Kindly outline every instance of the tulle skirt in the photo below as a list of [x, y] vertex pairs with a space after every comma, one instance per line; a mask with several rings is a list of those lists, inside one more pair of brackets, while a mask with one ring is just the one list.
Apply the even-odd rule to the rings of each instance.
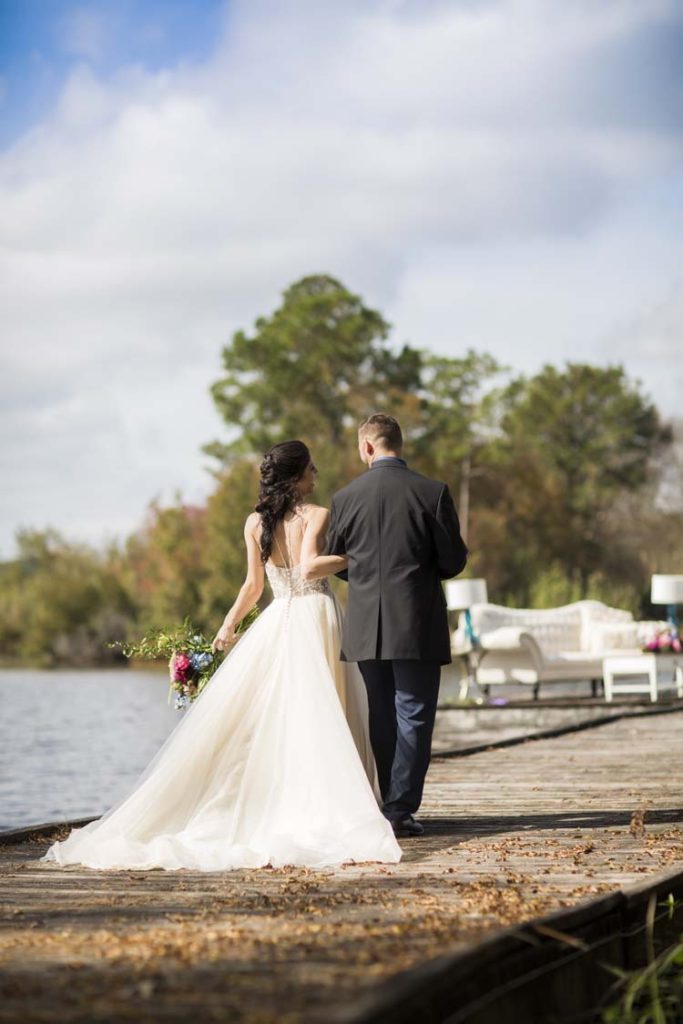
[[339, 662], [340, 612], [336, 599], [327, 592], [274, 600], [237, 643], [126, 798], [93, 823], [71, 832], [66, 840], [52, 845], [43, 859], [63, 865], [80, 864], [93, 868], [226, 870], [244, 867], [296, 865], [323, 868], [351, 861], [397, 862], [402, 854], [393, 833], [378, 804], [375, 768], [368, 736], [367, 697], [357, 665]]

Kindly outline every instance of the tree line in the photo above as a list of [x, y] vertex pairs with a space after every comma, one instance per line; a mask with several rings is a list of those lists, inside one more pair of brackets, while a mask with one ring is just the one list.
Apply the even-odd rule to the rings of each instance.
[[209, 634], [216, 629], [241, 582], [244, 568], [243, 522], [256, 500], [259, 458], [276, 441], [298, 437], [310, 444], [319, 473], [317, 499], [321, 504], [362, 469], [356, 453], [356, 425], [366, 414], [380, 409], [395, 414], [404, 428], [407, 458], [414, 469], [446, 481], [454, 494], [471, 554], [468, 573], [487, 577], [490, 599], [504, 605], [545, 607], [591, 596], [642, 614], [647, 612], [650, 573], [683, 571], [680, 539], [683, 517], [680, 503], [658, 501], [665, 475], [671, 489], [672, 429], [621, 366], [548, 365], [532, 376], [516, 374], [487, 355], [468, 350], [461, 357], [445, 357], [408, 345], [392, 347], [388, 322], [331, 276], [314, 275], [292, 284], [271, 316], [258, 318], [251, 333], [238, 331], [223, 349], [221, 374], [210, 391], [226, 427], [226, 437], [204, 446], [213, 463], [214, 487], [204, 507], [186, 505], [179, 494], [169, 508], [153, 502], [142, 525], [127, 538], [102, 550], [66, 541], [56, 530], [19, 530], [17, 558], [0, 564], [0, 658], [36, 664], [89, 664], [114, 658], [108, 642], [136, 638], [148, 629], [178, 623], [186, 616]]

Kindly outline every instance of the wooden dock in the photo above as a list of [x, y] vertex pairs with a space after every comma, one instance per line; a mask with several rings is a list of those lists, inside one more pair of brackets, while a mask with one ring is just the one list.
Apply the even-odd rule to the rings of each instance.
[[[428, 829], [423, 838], [403, 841], [404, 859], [397, 866], [353, 865], [327, 873], [290, 869], [208, 874], [193, 872], [97, 872], [38, 863], [52, 835], [0, 847], [0, 1021], [72, 1022], [147, 1021], [321, 1022], [350, 1009], [381, 981], [445, 953], [467, 949], [505, 927], [674, 871], [683, 862], [683, 707], [673, 706], [660, 713], [624, 717], [601, 726], [460, 757], [437, 756], [432, 763], [421, 817]], [[447, 750], [442, 726], [440, 750]]]

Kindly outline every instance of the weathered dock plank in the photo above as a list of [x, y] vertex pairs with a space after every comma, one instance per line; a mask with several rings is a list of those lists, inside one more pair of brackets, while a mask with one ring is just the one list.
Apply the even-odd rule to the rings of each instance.
[[463, 950], [500, 928], [672, 870], [683, 861], [683, 811], [679, 777], [683, 761], [683, 711], [622, 720], [594, 729], [457, 759], [435, 758], [429, 775], [423, 817], [429, 829], [423, 838], [404, 842], [404, 859], [398, 866], [352, 865], [327, 873], [296, 870], [243, 871], [217, 875], [192, 872], [98, 872], [39, 864], [47, 839], [0, 848], [0, 1021], [173, 1021], [195, 1016], [208, 1021], [324, 1021], [330, 1012], [395, 973], [449, 951]]

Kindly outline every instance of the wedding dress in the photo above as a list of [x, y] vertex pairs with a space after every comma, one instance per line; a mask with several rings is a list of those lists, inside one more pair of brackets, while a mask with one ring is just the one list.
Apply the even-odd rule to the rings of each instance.
[[294, 865], [324, 868], [351, 861], [399, 862], [401, 853], [390, 824], [379, 810], [375, 767], [368, 736], [367, 696], [357, 665], [339, 662], [341, 612], [326, 580], [303, 581], [300, 566], [279, 566], [269, 561], [265, 570], [275, 598], [238, 641], [128, 795], [100, 819], [70, 833], [67, 839], [52, 845], [43, 859], [63, 865], [80, 864], [93, 868], [225, 870], [239, 868]]

